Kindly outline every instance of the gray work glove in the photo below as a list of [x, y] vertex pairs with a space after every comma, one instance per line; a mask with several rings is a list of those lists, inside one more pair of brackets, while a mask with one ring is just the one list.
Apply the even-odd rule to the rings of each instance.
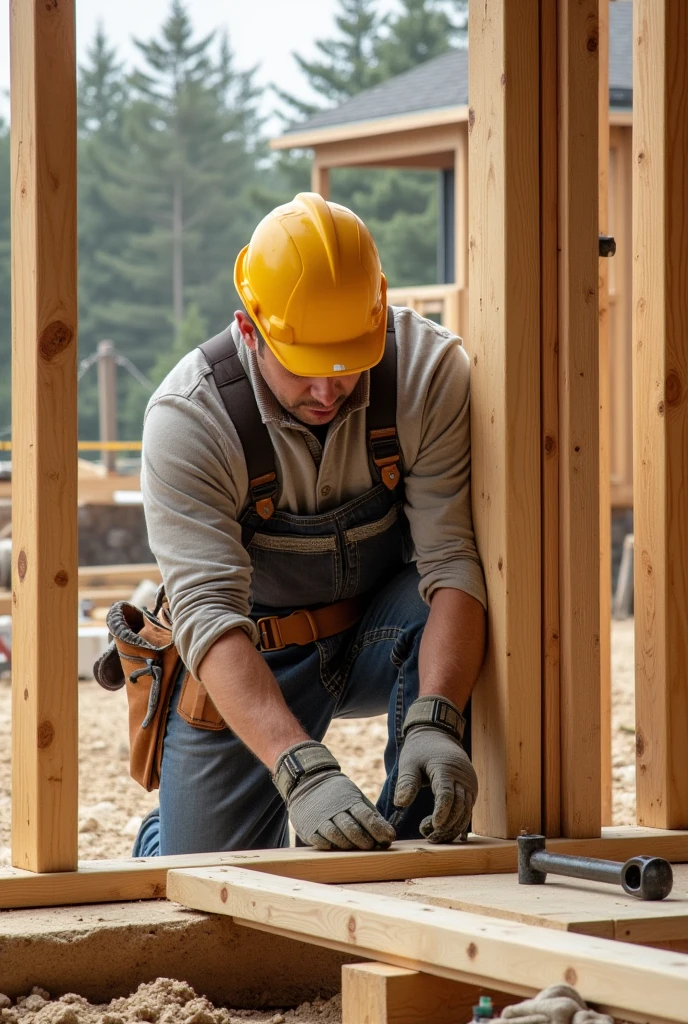
[[612, 1018], [589, 1008], [576, 990], [565, 984], [551, 986], [541, 992], [535, 998], [504, 1008], [502, 1018], [518, 1021], [518, 1024], [613, 1024]]
[[465, 722], [457, 707], [444, 697], [420, 697], [410, 706], [403, 728], [404, 740], [399, 762], [399, 774], [394, 796], [395, 805], [402, 808], [411, 805], [423, 785], [430, 785], [434, 796], [434, 808], [432, 816], [424, 819], [420, 826], [421, 834], [434, 843], [451, 843], [458, 836], [465, 840], [478, 790], [478, 780], [470, 760], [461, 744]]
[[289, 748], [280, 756], [272, 779], [286, 803], [291, 822], [297, 835], [309, 845], [321, 850], [369, 850], [389, 847], [396, 837], [394, 829], [381, 815], [355, 784], [342, 772], [339, 763], [323, 744], [307, 740]]

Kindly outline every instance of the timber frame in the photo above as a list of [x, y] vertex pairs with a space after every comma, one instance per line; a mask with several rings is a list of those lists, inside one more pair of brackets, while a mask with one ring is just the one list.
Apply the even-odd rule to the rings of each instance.
[[[636, 536], [638, 820], [651, 829], [602, 830], [600, 731], [609, 727], [600, 687], [599, 474], [607, 440], [599, 435], [599, 308], [606, 309], [597, 256], [599, 173], [599, 57], [607, 0], [470, 0], [471, 107], [445, 155], [467, 145], [471, 201], [463, 274], [470, 287], [474, 519], [489, 592], [489, 651], [474, 706], [474, 753], [482, 788], [472, 836], [464, 847], [401, 842], [388, 852], [332, 854], [293, 850], [79, 864], [77, 858], [77, 615], [76, 214], [74, 0], [11, 4], [14, 529], [13, 772], [12, 868], [0, 872], [0, 908], [170, 897], [261, 927], [386, 960], [379, 968], [350, 968], [345, 987], [358, 1000], [366, 984], [385, 1005], [415, 984], [417, 969], [452, 981], [488, 983], [503, 991], [532, 992], [555, 974], [580, 985], [583, 995], [633, 1018], [688, 1020], [675, 998], [688, 978], [688, 956], [654, 950], [631, 957], [614, 942], [575, 935], [556, 941], [530, 926], [517, 927], [454, 911], [425, 914], [422, 907], [324, 890], [322, 883], [514, 871], [517, 832], [544, 828], [559, 850], [621, 859], [641, 851], [688, 863], [688, 687], [688, 443], [688, 290], [688, 126], [688, 7], [683, 0], [636, 0], [634, 181], [635, 491], [640, 500]], [[429, 135], [445, 131], [450, 112], [415, 128]], [[326, 168], [315, 164], [314, 185], [326, 192]]]

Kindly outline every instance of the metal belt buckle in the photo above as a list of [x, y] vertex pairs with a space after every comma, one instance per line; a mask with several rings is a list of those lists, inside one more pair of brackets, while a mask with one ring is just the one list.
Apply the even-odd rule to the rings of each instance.
[[274, 651], [283, 649], [286, 646], [282, 639], [278, 622], [279, 616], [271, 616], [262, 618], [257, 621], [257, 626], [261, 639], [261, 649], [265, 651]]

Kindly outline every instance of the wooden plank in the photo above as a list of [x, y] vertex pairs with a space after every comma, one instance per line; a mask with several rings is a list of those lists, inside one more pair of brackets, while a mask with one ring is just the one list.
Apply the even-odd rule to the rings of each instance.
[[[468, 287], [469, 230], [468, 185], [468, 124], [460, 124], [458, 128], [454, 156], [454, 280], [458, 289], [465, 291]], [[457, 324], [455, 333], [459, 333]]]
[[390, 963], [460, 981], [476, 981], [530, 995], [555, 982], [573, 983], [583, 998], [622, 1018], [625, 1010], [688, 1022], [688, 1004], [685, 998], [688, 982], [688, 955], [633, 946], [604, 939], [513, 922], [381, 896], [362, 895], [342, 887], [325, 886], [231, 867], [171, 871], [168, 878], [168, 897], [197, 910], [230, 915], [239, 923], [352, 951]]
[[[78, 479], [78, 501], [79, 505], [96, 504], [113, 504], [115, 491], [140, 491], [141, 484], [139, 474], [123, 475], [113, 474], [107, 477], [91, 477]], [[12, 481], [0, 481], [0, 499], [11, 499], [13, 494]]]
[[558, 6], [559, 108], [559, 245], [561, 250], [559, 284], [560, 460], [560, 670], [562, 765], [562, 834], [581, 837], [598, 835], [601, 823], [600, 745], [599, 560], [599, 432], [598, 383], [599, 374], [597, 285], [598, 276], [598, 0], [562, 0]]
[[439, 978], [380, 962], [368, 962], [342, 966], [342, 1024], [453, 1024], [462, 1019], [470, 1019], [473, 1007], [482, 995], [491, 995], [495, 1009], [499, 1010], [510, 1001], [509, 997], [481, 987]]
[[413, 113], [304, 131], [294, 131], [270, 140], [272, 150], [313, 148], [330, 143], [352, 141], [358, 139], [374, 139], [383, 134], [400, 133], [450, 124], [455, 124], [468, 120], [468, 107], [460, 105]]
[[[599, 567], [600, 609], [599, 637], [600, 665], [600, 737], [601, 759], [601, 823], [607, 825], [612, 824], [612, 754], [611, 661], [611, 396], [610, 359], [609, 258], [599, 258], [598, 297], [599, 332], [599, 532], [600, 544]], [[609, 116], [609, 0], [599, 0], [599, 16], [598, 149], [598, 201], [599, 205], [598, 230], [600, 234], [609, 234], [609, 155], [610, 139]]]
[[[131, 599], [134, 585], [116, 587], [79, 589], [78, 600], [91, 602], [97, 608], [105, 608], [117, 601]], [[0, 615], [11, 615], [13, 608], [11, 591], [0, 590]]]
[[540, 0], [540, 101], [541, 289], [541, 452], [542, 581], [542, 828], [545, 835], [553, 837], [561, 835], [561, 762], [559, 653], [560, 643], [559, 596], [559, 441], [558, 348], [558, 138], [557, 115], [557, 8], [548, 0]]
[[137, 586], [142, 580], [147, 579], [157, 583], [161, 582], [161, 576], [159, 568], [156, 563], [133, 563], [122, 565], [80, 566], [78, 572], [79, 588], [89, 588], [119, 586]]
[[15, 865], [35, 871], [66, 871], [76, 869], [78, 853], [77, 816], [77, 436], [76, 115], [74, 0], [48, 4], [30, 0], [10, 7], [12, 214], [12, 246], [13, 540], [14, 562], [12, 748], [12, 860]]
[[[0, 870], [0, 909], [158, 898], [165, 895], [166, 873], [172, 868], [220, 865], [236, 865], [307, 880], [341, 884], [370, 881], [386, 881], [418, 877], [502, 873], [516, 871], [516, 842], [471, 836], [468, 843], [438, 846], [419, 841], [396, 842], [389, 851], [320, 854], [316, 851], [302, 848], [179, 857], [161, 857], [108, 861], [82, 861], [75, 872], [35, 874], [17, 869]], [[547, 847], [558, 852], [621, 860], [640, 854], [662, 856], [674, 863], [688, 862], [688, 833], [628, 828], [604, 830], [604, 838], [589, 840], [552, 840]]]
[[393, 888], [389, 895], [459, 910], [561, 930], [638, 943], [688, 939], [688, 866], [678, 864], [674, 869], [674, 888], [669, 897], [661, 901], [642, 901], [626, 895], [620, 887], [550, 875], [543, 886], [524, 886], [519, 884], [517, 874], [493, 874], [487, 883], [484, 876], [438, 877], [423, 879], [410, 879], [398, 886], [393, 883], [365, 883], [354, 886], [357, 892], [377, 894]]
[[688, 206], [686, 199], [688, 162], [688, 5], [682, 0], [635, 0], [633, 179], [634, 205], [633, 228], [634, 277], [633, 286], [634, 412], [634, 478], [637, 821], [676, 827], [688, 822], [688, 693], [686, 678], [688, 659], [688, 375]]
[[412, 129], [390, 133], [381, 133], [375, 136], [321, 144], [316, 147], [316, 159], [328, 166], [409, 166], [443, 168], [454, 167], [454, 155], [461, 131], [459, 121], [431, 127]]
[[472, 366], [471, 402], [472, 484], [475, 533], [487, 580], [489, 629], [486, 662], [473, 698], [473, 754], [481, 788], [473, 819], [476, 832], [498, 836], [516, 836], [522, 828], [539, 829], [541, 813], [541, 651], [540, 418], [539, 129], [538, 0], [490, 0], [471, 6], [469, 27], [470, 49], [469, 183], [470, 187], [469, 337]]

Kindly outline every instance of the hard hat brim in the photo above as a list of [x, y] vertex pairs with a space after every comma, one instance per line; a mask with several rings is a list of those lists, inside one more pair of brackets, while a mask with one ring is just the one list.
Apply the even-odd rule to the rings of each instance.
[[265, 338], [266, 343], [279, 362], [292, 374], [305, 377], [329, 377], [356, 374], [372, 368], [381, 360], [384, 353], [386, 332], [386, 315], [382, 315], [379, 326], [374, 331], [347, 342], [311, 344], [298, 343], [294, 344], [279, 343], [273, 339]]

